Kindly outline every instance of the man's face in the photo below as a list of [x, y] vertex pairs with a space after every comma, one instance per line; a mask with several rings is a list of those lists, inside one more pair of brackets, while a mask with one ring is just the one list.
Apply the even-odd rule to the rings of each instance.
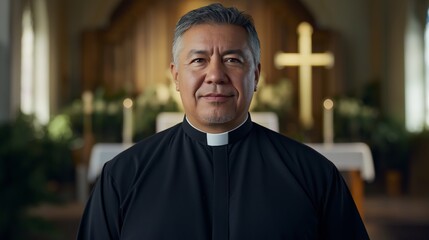
[[247, 33], [242, 27], [225, 24], [201, 24], [192, 27], [183, 34], [176, 64], [172, 63], [170, 67], [177, 89], [180, 93], [185, 112], [192, 125], [206, 132], [215, 133], [229, 131], [243, 122], [247, 116], [250, 103], [258, 81], [260, 70], [260, 63], [256, 67], [247, 40]]

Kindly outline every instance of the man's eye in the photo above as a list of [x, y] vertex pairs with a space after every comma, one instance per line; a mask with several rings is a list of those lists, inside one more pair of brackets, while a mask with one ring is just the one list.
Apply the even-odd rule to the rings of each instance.
[[195, 59], [194, 59], [190, 62], [193, 63], [201, 63], [205, 60], [202, 58], [197, 58]]
[[225, 59], [225, 62], [232, 63], [241, 63], [241, 61], [239, 59], [235, 58], [229, 58]]

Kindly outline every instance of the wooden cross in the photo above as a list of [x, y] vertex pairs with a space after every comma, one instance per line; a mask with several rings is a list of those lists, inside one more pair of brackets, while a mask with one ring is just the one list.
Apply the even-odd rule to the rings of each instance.
[[314, 123], [312, 115], [312, 66], [319, 66], [332, 67], [334, 63], [334, 58], [332, 53], [312, 53], [312, 41], [311, 37], [313, 30], [309, 23], [303, 22], [298, 26], [297, 30], [299, 38], [298, 41], [298, 46], [299, 50], [298, 53], [284, 53], [280, 52], [275, 55], [275, 66], [280, 69], [286, 66], [299, 66], [300, 90], [300, 111], [299, 115], [301, 123], [305, 129], [311, 129]]

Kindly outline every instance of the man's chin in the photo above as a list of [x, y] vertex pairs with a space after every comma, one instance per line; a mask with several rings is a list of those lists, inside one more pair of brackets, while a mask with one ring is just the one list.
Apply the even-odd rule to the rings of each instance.
[[224, 114], [211, 114], [203, 117], [204, 121], [209, 125], [214, 125], [225, 124], [233, 120], [234, 117], [230, 115]]

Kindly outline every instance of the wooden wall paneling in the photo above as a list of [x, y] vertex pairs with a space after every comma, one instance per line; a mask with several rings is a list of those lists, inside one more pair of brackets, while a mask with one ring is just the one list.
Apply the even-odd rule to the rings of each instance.
[[100, 58], [102, 55], [99, 36], [99, 31], [95, 30], [93, 31], [87, 31], [83, 33], [82, 38], [82, 78], [81, 76], [82, 81], [82, 85], [83, 91], [92, 90], [98, 85], [102, 84], [100, 77]]
[[[100, 83], [111, 93], [125, 89], [129, 94], [134, 95], [142, 92], [148, 86], [169, 81], [168, 70], [171, 57], [171, 43], [175, 24], [178, 19], [190, 6], [194, 7], [201, 6], [208, 2], [181, 2], [124, 0], [112, 15], [109, 25], [99, 35], [95, 32], [85, 37], [87, 42], [83, 49], [86, 69], [84, 75], [85, 84], [91, 88]], [[298, 52], [297, 26], [304, 21], [308, 22], [314, 27], [313, 40], [313, 52], [321, 52], [337, 50], [336, 42], [332, 40], [333, 33], [319, 29], [311, 14], [299, 0], [273, 0], [269, 1], [243, 0], [236, 2], [253, 16], [261, 41], [261, 56], [262, 70], [268, 83], [274, 83], [280, 79], [286, 78], [290, 80], [294, 89], [293, 105], [288, 124], [289, 128], [299, 132], [298, 113], [299, 109], [298, 94], [300, 85], [297, 67], [289, 67], [277, 70], [274, 65], [274, 56], [277, 51], [290, 52]], [[315, 141], [321, 140], [321, 105], [324, 98], [335, 94], [340, 86], [341, 67], [336, 55], [334, 70], [328, 71], [323, 68], [313, 68], [313, 115], [317, 124], [310, 134]], [[225, 5], [237, 5], [226, 2]]]
[[144, 88], [148, 83], [148, 81], [145, 75], [147, 71], [146, 72], [147, 62], [147, 58], [145, 50], [144, 51], [146, 44], [147, 46], [145, 20], [144, 18], [139, 18], [136, 27], [136, 36], [135, 47], [137, 54], [134, 55], [135, 61], [135, 88], [136, 92], [142, 92]]
[[[313, 87], [312, 89], [313, 115], [315, 122], [315, 126], [309, 131], [304, 132], [304, 137], [306, 141], [312, 141], [317, 142], [322, 140], [322, 106], [323, 100], [327, 97], [333, 97], [336, 92], [339, 85], [341, 73], [341, 66], [337, 62], [337, 57], [339, 54], [336, 37], [335, 33], [318, 28], [317, 24], [311, 14], [299, 1], [290, 0], [288, 1], [273, 1], [267, 2], [268, 10], [269, 15], [265, 16], [267, 20], [271, 18], [271, 26], [266, 26], [272, 29], [272, 35], [266, 41], [271, 45], [265, 50], [268, 50], [268, 56], [273, 56], [277, 51], [288, 52], [298, 52], [298, 41], [297, 26], [304, 21], [308, 22], [313, 27], [312, 48], [312, 52], [324, 52], [329, 51], [333, 53], [336, 59], [334, 68], [330, 69], [323, 67], [312, 67], [312, 77]], [[294, 94], [292, 112], [291, 118], [292, 122], [288, 122], [288, 132], [302, 132], [300, 126], [298, 117], [299, 111], [299, 95], [300, 81], [298, 73], [298, 67], [287, 67], [279, 70], [275, 68], [272, 62], [264, 68], [269, 72], [268, 76], [273, 79], [274, 82], [285, 77], [291, 81], [294, 88]]]

